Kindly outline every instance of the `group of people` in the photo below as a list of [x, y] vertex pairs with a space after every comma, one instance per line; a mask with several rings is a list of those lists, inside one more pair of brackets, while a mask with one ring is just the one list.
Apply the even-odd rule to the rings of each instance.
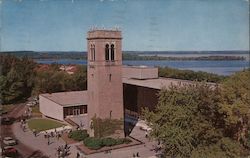
[[63, 158], [69, 155], [70, 153], [69, 154], [70, 150], [70, 146], [68, 146], [67, 142], [63, 147], [63, 145], [58, 147], [57, 150], [57, 152], [58, 158]]
[[30, 107], [28, 107], [27, 110], [24, 111], [25, 117], [26, 115], [29, 119], [31, 116], [32, 112], [32, 108]]
[[133, 153], [133, 158], [138, 157], [140, 157], [139, 152], [135, 153]]
[[44, 138], [49, 140], [47, 142], [49, 143], [47, 143], [49, 146], [50, 142], [50, 138], [55, 138], [53, 137], [57, 138], [58, 141], [59, 139], [62, 135], [62, 132], [60, 132], [55, 129], [54, 133], [53, 131], [49, 132], [46, 131], [44, 135]]
[[25, 132], [26, 128], [26, 122], [27, 124], [26, 119], [22, 118], [21, 118], [20, 124], [20, 128]]

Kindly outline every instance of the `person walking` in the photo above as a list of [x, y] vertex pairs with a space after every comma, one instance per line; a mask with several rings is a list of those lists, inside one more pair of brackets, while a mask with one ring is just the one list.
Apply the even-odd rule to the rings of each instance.
[[80, 155], [78, 151], [77, 154], [76, 158], [80, 158]]
[[136, 157], [140, 157], [139, 154], [139, 152], [137, 152]]
[[47, 143], [49, 146], [50, 143], [49, 134], [48, 137]]

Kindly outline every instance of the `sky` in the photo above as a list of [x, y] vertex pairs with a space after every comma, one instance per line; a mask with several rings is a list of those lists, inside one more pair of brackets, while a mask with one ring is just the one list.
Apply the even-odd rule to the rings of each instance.
[[17, 51], [21, 50], [44, 51], [86, 51], [86, 36], [91, 27], [95, 26], [99, 28], [112, 28], [117, 26], [121, 29], [123, 37], [123, 50], [138, 51], [191, 51], [214, 50], [249, 50], [249, 0], [0, 0], [0, 51]]

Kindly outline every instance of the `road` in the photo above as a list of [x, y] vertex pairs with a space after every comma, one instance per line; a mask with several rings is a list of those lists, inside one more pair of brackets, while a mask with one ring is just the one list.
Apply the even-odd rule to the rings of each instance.
[[[36, 156], [38, 158], [40, 157], [41, 158], [43, 157], [40, 151], [37, 151], [31, 148], [19, 141], [18, 140], [18, 145], [15, 146], [15, 147], [18, 151], [20, 155], [19, 157], [22, 158], [27, 158]], [[14, 108], [9, 112], [6, 114], [2, 116], [4, 117], [12, 117], [16, 119], [17, 120], [24, 114], [25, 108], [25, 103], [19, 103], [21, 104], [16, 104]], [[1, 125], [1, 136], [2, 138], [6, 136], [10, 136], [14, 138], [16, 138], [15, 137], [12, 130], [12, 125]]]

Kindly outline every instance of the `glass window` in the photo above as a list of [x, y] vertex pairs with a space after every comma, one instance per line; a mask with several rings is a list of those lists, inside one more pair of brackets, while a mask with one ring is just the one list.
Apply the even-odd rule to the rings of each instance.
[[114, 57], [115, 52], [114, 51], [114, 44], [111, 44], [111, 61], [114, 61], [115, 58]]
[[108, 61], [109, 59], [109, 46], [110, 45], [106, 44], [105, 49], [105, 60]]

